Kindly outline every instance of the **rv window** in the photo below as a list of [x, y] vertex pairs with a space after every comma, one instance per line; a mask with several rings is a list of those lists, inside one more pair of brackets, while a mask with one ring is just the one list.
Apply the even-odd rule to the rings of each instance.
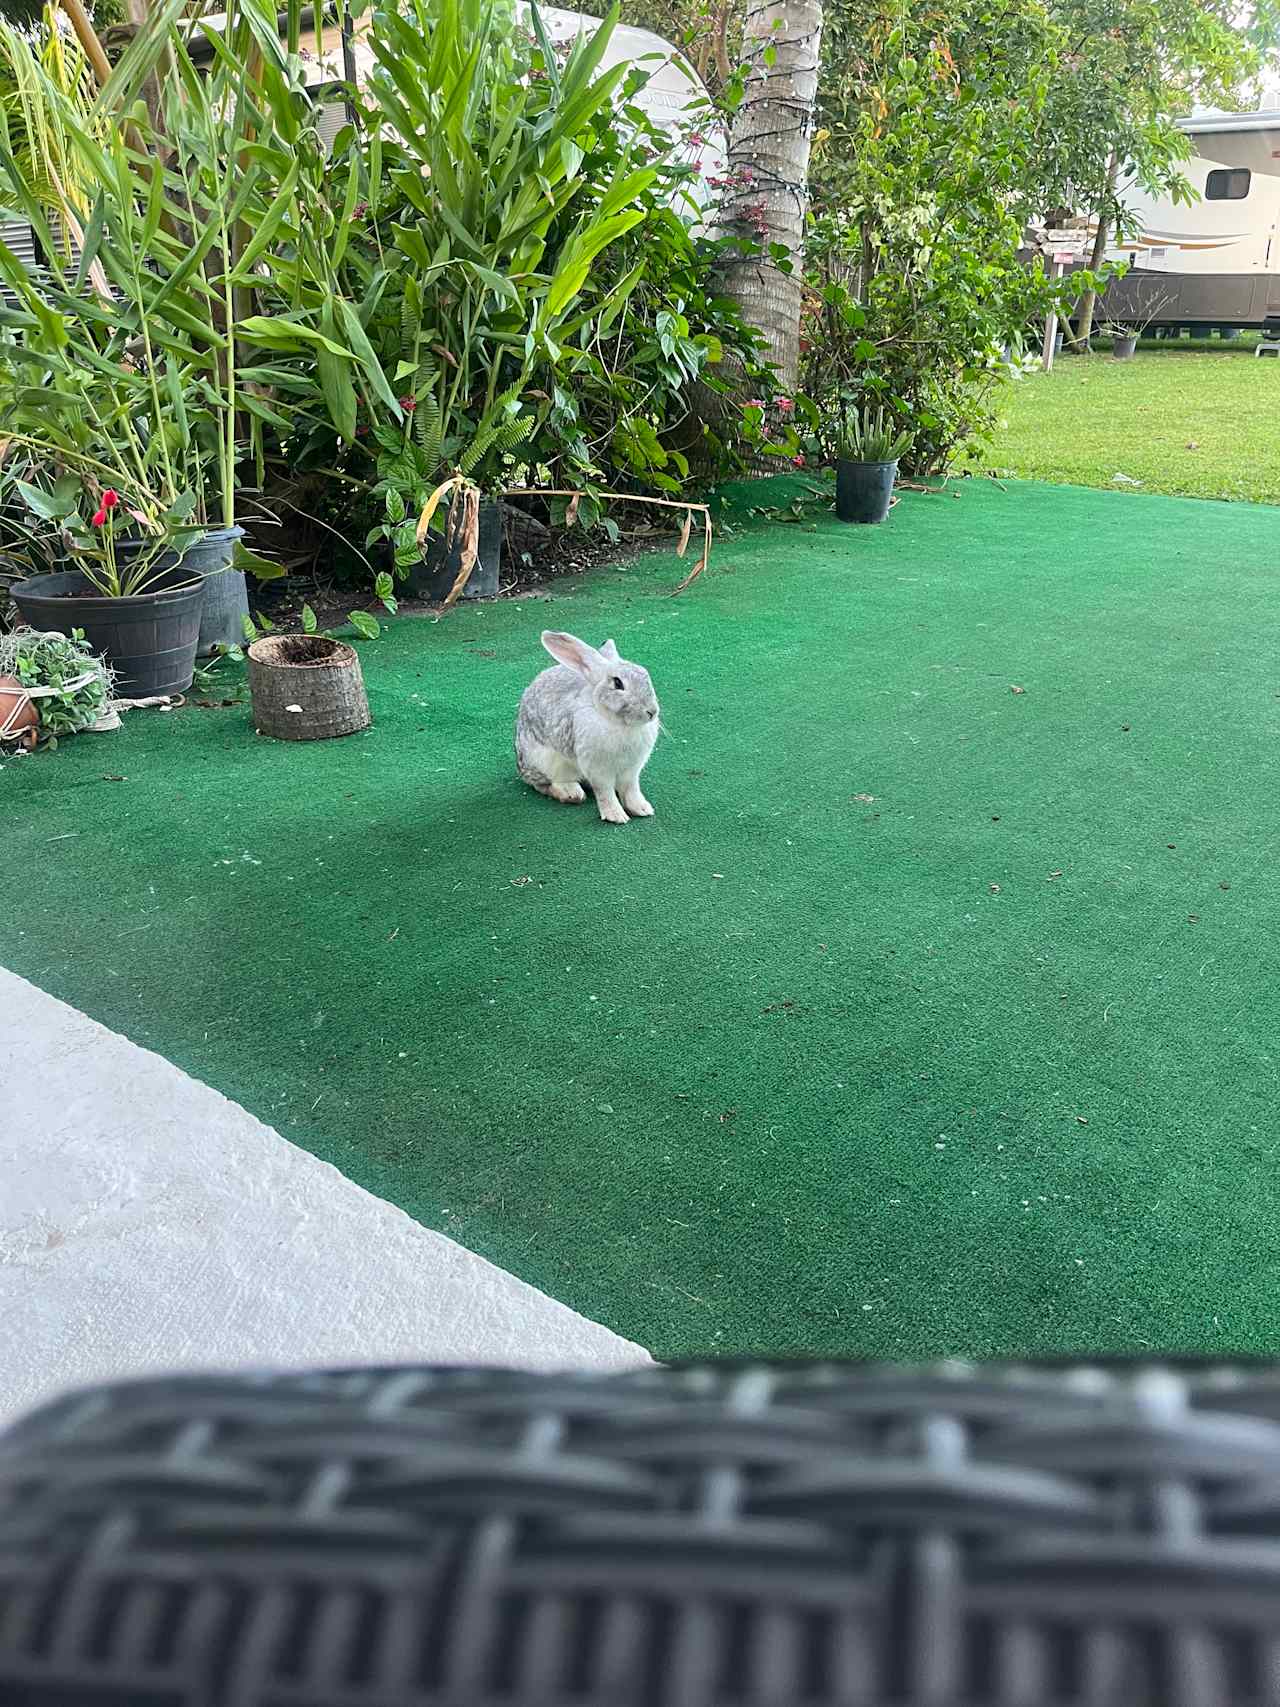
[[1250, 169], [1236, 168], [1232, 169], [1216, 169], [1209, 172], [1206, 181], [1205, 200], [1237, 200], [1246, 198], [1249, 192], [1251, 177]]

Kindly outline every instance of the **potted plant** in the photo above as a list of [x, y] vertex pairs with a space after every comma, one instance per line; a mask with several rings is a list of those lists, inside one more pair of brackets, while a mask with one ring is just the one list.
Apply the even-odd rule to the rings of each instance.
[[1133, 360], [1138, 341], [1174, 298], [1159, 278], [1136, 275], [1112, 281], [1108, 288], [1108, 297], [1115, 293], [1120, 297], [1116, 305], [1123, 309], [1123, 319], [1108, 317], [1105, 324], [1112, 341], [1112, 358], [1116, 360]]
[[854, 410], [845, 417], [844, 427], [836, 446], [836, 514], [842, 521], [857, 523], [882, 523], [888, 515], [899, 460], [910, 446], [911, 435], [896, 428], [881, 405], [872, 410]]
[[97, 727], [108, 713], [111, 696], [111, 672], [77, 629], [69, 635], [58, 632], [39, 632], [26, 628], [0, 638], [0, 679], [18, 690], [32, 709], [24, 745], [56, 747], [59, 737]]
[[203, 537], [203, 529], [190, 525], [191, 498], [179, 499], [161, 513], [138, 508], [136, 498], [126, 503], [115, 486], [98, 486], [95, 506], [86, 519], [84, 474], [66, 473], [48, 489], [15, 478], [12, 485], [38, 523], [55, 524], [64, 547], [63, 569], [15, 582], [10, 593], [24, 621], [36, 630], [81, 631], [90, 647], [108, 660], [121, 698], [166, 696], [186, 691], [193, 679], [204, 592], [203, 581], [184, 565], [184, 552]]
[[[247, 448], [236, 441], [254, 415], [280, 419], [280, 405], [246, 397], [258, 373], [237, 346], [233, 273], [245, 257], [235, 251], [231, 216], [242, 149], [224, 146], [227, 101], [199, 79], [164, 79], [162, 110], [148, 120], [139, 107], [113, 125], [105, 93], [95, 103], [79, 81], [55, 78], [27, 39], [0, 23], [0, 64], [24, 90], [25, 148], [2, 154], [6, 196], [31, 227], [41, 264], [36, 274], [0, 244], [0, 277], [10, 293], [11, 360], [0, 366], [0, 408], [45, 500], [37, 515], [58, 522], [80, 570], [96, 561], [95, 596], [115, 598], [173, 591], [174, 550], [201, 587], [199, 650], [207, 653], [238, 642], [248, 605], [243, 566], [263, 575], [281, 572], [239, 547], [244, 532], [236, 522], [236, 469]], [[127, 494], [126, 510], [111, 515], [110, 564], [83, 524], [106, 489]], [[51, 497], [73, 474], [83, 487], [70, 508]], [[154, 166], [165, 157], [171, 160], [170, 185]], [[131, 90], [126, 81], [118, 102], [127, 107]]]

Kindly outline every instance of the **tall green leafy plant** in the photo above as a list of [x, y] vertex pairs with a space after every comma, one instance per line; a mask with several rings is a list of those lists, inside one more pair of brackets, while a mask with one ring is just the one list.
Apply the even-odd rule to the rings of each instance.
[[[583, 169], [598, 127], [605, 127], [628, 67], [601, 68], [617, 11], [560, 62], [548, 47], [536, 69], [511, 11], [479, 0], [414, 0], [402, 10], [375, 13], [369, 39], [376, 61], [356, 128], [340, 139], [336, 165], [351, 187], [343, 209], [341, 282], [360, 303], [361, 326], [394, 393], [394, 405], [353, 392], [347, 371], [319, 352], [314, 373], [332, 427], [346, 444], [364, 438], [376, 460], [376, 492], [385, 509], [374, 536], [389, 536], [398, 568], [406, 568], [420, 556], [417, 521], [433, 489], [457, 473], [487, 492], [500, 486], [506, 461], [528, 442], [553, 405], [549, 381], [567, 365], [566, 348], [603, 299], [591, 276], [607, 251], [647, 216], [642, 200], [655, 174], [624, 148], [603, 182]], [[317, 430], [297, 451], [302, 465], [330, 459], [333, 445]], [[608, 296], [620, 304], [639, 274], [615, 282]]]
[[[9, 429], [10, 471], [24, 461], [29, 478], [15, 487], [36, 515], [60, 524], [106, 592], [137, 591], [148, 559], [164, 545], [179, 544], [207, 519], [209, 484], [226, 493], [233, 487], [217, 430], [210, 445], [193, 432], [193, 406], [208, 392], [219, 424], [230, 408], [235, 374], [199, 265], [210, 239], [192, 237], [196, 204], [173, 193], [175, 174], [158, 155], [145, 153], [135, 123], [107, 123], [103, 105], [86, 106], [82, 86], [66, 86], [44, 54], [7, 26], [0, 26], [0, 66], [22, 92], [20, 135], [9, 110], [0, 109], [0, 164], [10, 201], [31, 225], [41, 263], [34, 275], [0, 243], [0, 272], [11, 298], [0, 314], [11, 334], [0, 369], [0, 400]], [[143, 534], [144, 549], [121, 571], [111, 551], [95, 550], [88, 514], [99, 511], [106, 490], [124, 494], [123, 511]]]
[[[304, 61], [280, 42], [273, 8], [235, 3], [211, 36], [212, 65], [198, 68], [177, 0], [163, 0], [90, 108], [79, 89], [66, 89], [22, 36], [0, 31], [0, 62], [23, 92], [22, 150], [0, 107], [0, 165], [13, 203], [31, 223], [43, 264], [34, 276], [0, 244], [0, 274], [13, 296], [0, 315], [10, 334], [0, 375], [10, 445], [29, 465], [20, 492], [40, 516], [59, 525], [93, 570], [93, 533], [84, 523], [106, 488], [120, 491], [128, 514], [155, 550], [207, 525], [232, 526], [247, 463], [263, 468], [265, 436], [293, 433], [310, 388], [277, 360], [280, 348], [358, 368], [367, 391], [399, 410], [351, 303], [341, 296], [335, 251], [315, 213], [328, 210], [319, 110], [307, 92]], [[276, 318], [254, 314], [254, 290], [277, 260], [291, 293], [286, 312]], [[82, 205], [71, 245], [62, 240], [69, 218], [50, 215], [46, 182], [74, 183]], [[138, 93], [162, 62], [168, 69], [147, 109]], [[278, 572], [270, 562], [241, 550], [238, 561], [262, 575]], [[127, 572], [132, 584], [146, 559], [138, 556]]]

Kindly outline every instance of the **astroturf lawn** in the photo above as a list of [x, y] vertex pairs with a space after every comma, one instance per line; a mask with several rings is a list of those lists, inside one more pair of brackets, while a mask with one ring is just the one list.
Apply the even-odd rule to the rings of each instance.
[[1060, 357], [1051, 374], [1035, 373], [1006, 387], [998, 409], [1007, 424], [992, 446], [991, 463], [997, 470], [1020, 477], [1071, 482], [1133, 492], [1137, 481], [1142, 491], [1280, 503], [1280, 357], [1255, 358], [1252, 339], [1234, 343], [1144, 342], [1131, 362], [1114, 362], [1105, 348], [1088, 357]]
[[[1280, 1347], [1280, 515], [1271, 509], [976, 482], [945, 496], [908, 495], [883, 528], [774, 526], [720, 541], [710, 574], [679, 600], [666, 596], [682, 567], [666, 555], [558, 588], [553, 599], [461, 609], [444, 622], [403, 621], [360, 651], [376, 723], [366, 735], [308, 746], [255, 739], [244, 707], [129, 713], [120, 734], [83, 737], [0, 769], [6, 869], [0, 961], [228, 1094], [371, 1190], [665, 1357], [709, 1351], [920, 1355]], [[645, 780], [659, 816], [619, 829], [527, 793], [513, 776], [509, 725], [546, 625], [565, 626], [651, 665], [669, 727]]]

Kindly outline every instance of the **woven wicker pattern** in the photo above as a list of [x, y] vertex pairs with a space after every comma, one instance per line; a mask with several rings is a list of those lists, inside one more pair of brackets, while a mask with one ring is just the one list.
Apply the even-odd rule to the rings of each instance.
[[150, 1383], [77, 1396], [30, 1419], [0, 1441], [0, 1702], [5, 1707], [150, 1707], [435, 1707], [436, 1703], [704, 1707], [927, 1703], [940, 1707], [1189, 1707], [1280, 1702], [1280, 1376], [1267, 1370], [806, 1367], [648, 1371], [622, 1378], [545, 1378], [418, 1370]]

